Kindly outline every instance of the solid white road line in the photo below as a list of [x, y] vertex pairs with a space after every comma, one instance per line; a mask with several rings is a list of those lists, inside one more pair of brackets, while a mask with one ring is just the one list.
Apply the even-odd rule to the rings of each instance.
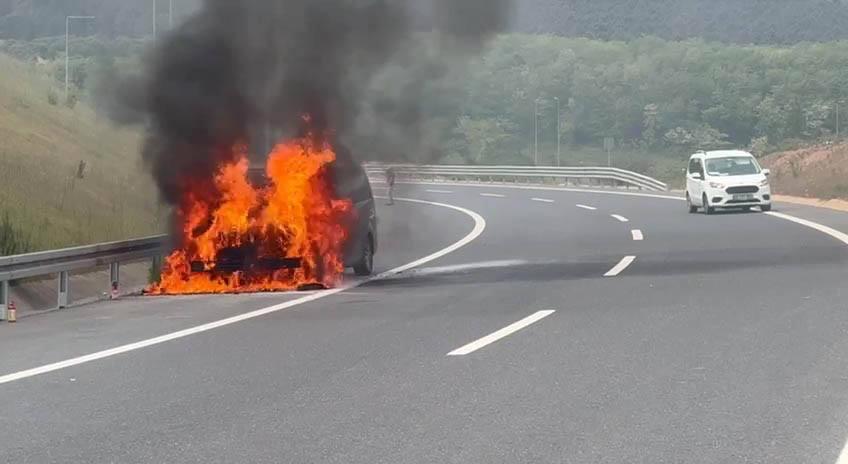
[[612, 217], [623, 223], [625, 223], [629, 222], [629, 219], [623, 216], [616, 214], [612, 214], [611, 217]]
[[848, 442], [846, 442], [845, 446], [844, 446], [839, 455], [835, 464], [848, 464]]
[[415, 199], [398, 198], [394, 200], [443, 207], [469, 215], [474, 221], [474, 227], [467, 235], [450, 246], [415, 261], [382, 273], [369, 279], [348, 283], [338, 288], [322, 291], [279, 304], [232, 317], [144, 340], [38, 367], [0, 376], [0, 384], [7, 383], [114, 356], [197, 334], [280, 311], [343, 292], [374, 280], [386, 278], [433, 261], [467, 245], [480, 236], [486, 228], [486, 220], [476, 212], [457, 206]]
[[531, 198], [531, 201], [546, 203], [553, 203], [556, 201], [549, 199], [541, 198], [537, 198], [533, 197], [535, 198]]
[[807, 220], [784, 214], [776, 212], [767, 212], [765, 214], [799, 224], [813, 229], [826, 234], [848, 245], [848, 235], [842, 232], [827, 226]]
[[[765, 214], [799, 224], [826, 234], [839, 241], [847, 245], [848, 245], [848, 234], [842, 232], [827, 226], [811, 221], [784, 214], [776, 212], [766, 212]], [[836, 461], [836, 464], [848, 464], [848, 442], [846, 442], [841, 451]]]
[[450, 194], [454, 192], [447, 190], [445, 190], [427, 189], [426, 192], [433, 193], [446, 194]]
[[633, 229], [632, 231], [631, 229], [632, 239], [635, 241], [640, 241], [644, 240], [644, 236], [641, 230], [637, 229]]
[[492, 193], [482, 193], [479, 195], [485, 197], [504, 198], [505, 196], [506, 195]]
[[460, 356], [467, 355], [510, 335], [554, 313], [554, 310], [539, 311], [529, 316], [499, 330], [491, 334], [477, 340], [448, 353], [447, 356]]
[[604, 277], [611, 277], [618, 276], [622, 272], [635, 261], [636, 257], [634, 256], [626, 256], [617, 264], [604, 275]]
[[576, 207], [587, 210], [591, 210], [593, 211], [598, 209], [594, 207], [581, 204], [577, 204]]

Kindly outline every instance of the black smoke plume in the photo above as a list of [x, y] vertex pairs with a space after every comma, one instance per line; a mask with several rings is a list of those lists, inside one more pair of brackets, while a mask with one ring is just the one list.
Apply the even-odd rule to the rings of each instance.
[[161, 39], [148, 59], [144, 75], [114, 83], [121, 98], [116, 114], [118, 121], [144, 121], [148, 130], [142, 155], [159, 185], [164, 201], [177, 203], [187, 180], [210, 179], [221, 161], [232, 155], [230, 149], [235, 142], [262, 140], [268, 127], [281, 136], [294, 136], [303, 128], [303, 115], [309, 114], [313, 132], [334, 134], [359, 159], [409, 160], [415, 152], [427, 151], [422, 120], [420, 86], [442, 77], [480, 51], [487, 40], [505, 28], [512, 11], [511, 0], [206, 0], [200, 10], [182, 25]]

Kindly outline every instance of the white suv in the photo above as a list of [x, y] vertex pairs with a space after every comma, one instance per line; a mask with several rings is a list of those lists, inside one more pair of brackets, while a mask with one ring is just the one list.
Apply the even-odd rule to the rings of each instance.
[[749, 209], [756, 206], [763, 211], [771, 211], [771, 193], [768, 177], [770, 173], [768, 169], [761, 168], [756, 159], [748, 152], [736, 150], [698, 152], [690, 157], [687, 173], [686, 199], [690, 213], [696, 213], [699, 207], [707, 214], [712, 214], [716, 208], [736, 208]]

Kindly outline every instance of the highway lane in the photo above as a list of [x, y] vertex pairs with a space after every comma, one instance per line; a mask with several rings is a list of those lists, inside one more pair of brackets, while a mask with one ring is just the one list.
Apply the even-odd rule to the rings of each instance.
[[[802, 462], [834, 462], [848, 431], [848, 390], [842, 281], [848, 248], [818, 232], [765, 215], [688, 216], [677, 201], [601, 194], [470, 187], [402, 188], [398, 194], [465, 206], [485, 216], [488, 228], [476, 241], [428, 266], [442, 266], [441, 271], [372, 282], [351, 292], [180, 340], [1, 386], [0, 415], [4, 429], [0, 459], [10, 462]], [[446, 244], [466, 232], [470, 222], [447, 211], [403, 219], [407, 206], [380, 210], [385, 222], [411, 224], [409, 231], [421, 231]], [[446, 353], [546, 308], [557, 312], [468, 356], [448, 357]], [[601, 277], [626, 254], [637, 259], [616, 277]], [[178, 312], [202, 313], [201, 302], [187, 299]], [[418, 240], [397, 240], [399, 254]], [[632, 241], [632, 229], [644, 231], [644, 241]]]
[[[17, 325], [0, 325], [0, 351], [13, 354], [0, 357], [0, 375], [89, 353], [222, 319], [302, 297], [304, 292], [270, 294], [128, 297], [115, 301], [106, 301], [24, 319]], [[374, 269], [379, 273], [397, 267], [447, 246], [466, 233], [472, 224], [471, 219], [462, 214], [431, 205], [407, 203], [404, 207], [390, 210], [391, 214], [381, 214], [377, 229], [381, 238]], [[355, 276], [348, 274], [345, 280], [358, 281]], [[352, 290], [348, 294], [358, 294], [363, 292]]]

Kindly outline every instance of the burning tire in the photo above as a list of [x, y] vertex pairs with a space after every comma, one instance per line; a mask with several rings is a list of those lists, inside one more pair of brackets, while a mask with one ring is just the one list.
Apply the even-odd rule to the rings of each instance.
[[373, 238], [369, 236], [367, 240], [364, 241], [362, 252], [359, 260], [353, 267], [355, 274], [359, 276], [369, 276], [373, 274], [374, 253]]

